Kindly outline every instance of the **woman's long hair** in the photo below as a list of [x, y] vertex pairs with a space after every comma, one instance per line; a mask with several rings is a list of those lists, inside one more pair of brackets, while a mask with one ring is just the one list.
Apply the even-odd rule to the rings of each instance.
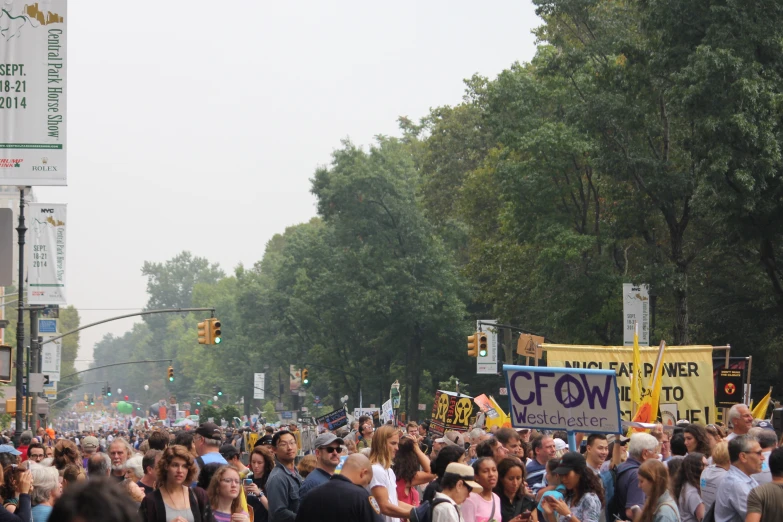
[[518, 458], [514, 457], [506, 457], [497, 465], [498, 475], [498, 481], [494, 491], [500, 498], [505, 498], [505, 493], [502, 481], [509, 472], [516, 467], [520, 468], [522, 476], [522, 481], [519, 488], [515, 493], [513, 501], [517, 501], [523, 494], [524, 490], [524, 486], [526, 479], [526, 468]]
[[674, 497], [678, 502], [686, 483], [694, 487], [701, 495], [700, 486], [700, 477], [704, 467], [703, 460], [704, 456], [700, 453], [695, 452], [689, 454], [683, 459], [680, 468], [673, 481], [673, 491]]
[[[220, 483], [224, 476], [229, 471], [234, 471], [239, 478], [239, 472], [234, 466], [224, 465], [219, 468], [213, 475], [207, 490], [208, 497], [213, 510], [216, 510], [219, 505], [220, 495]], [[229, 515], [243, 512], [241, 504], [241, 498], [242, 494], [241, 490], [242, 486], [242, 481], [240, 476], [240, 492], [232, 501]]]
[[584, 466], [575, 467], [573, 471], [579, 476], [579, 481], [573, 493], [573, 504], [578, 503], [583, 496], [588, 493], [594, 493], [599, 499], [602, 505], [604, 504], [604, 494], [602, 482], [598, 475], [584, 465]]
[[684, 428], [684, 433], [690, 434], [696, 440], [696, 447], [695, 452], [699, 452], [708, 457], [711, 455], [711, 450], [708, 437], [707, 436], [707, 432], [705, 428], [696, 424], [690, 424]]
[[258, 477], [254, 474], [253, 481], [262, 491], [266, 491], [266, 484], [273, 468], [276, 466], [271, 456], [262, 449], [262, 446], [258, 445], [253, 450], [250, 456], [251, 462], [253, 455], [258, 455], [264, 460], [264, 471], [262, 476]]
[[188, 472], [183, 485], [190, 486], [196, 477], [197, 469], [192, 455], [186, 447], [178, 445], [171, 445], [164, 450], [156, 466], [156, 477], [158, 489], [167, 484], [169, 468], [174, 458], [179, 458], [185, 461], [188, 468]]
[[419, 469], [419, 462], [414, 447], [414, 441], [408, 438], [404, 438], [400, 440], [398, 451], [393, 461], [392, 469], [397, 479], [403, 479], [406, 484], [411, 483]]
[[372, 464], [379, 464], [385, 469], [389, 469], [392, 465], [392, 457], [388, 448], [388, 440], [398, 434], [398, 430], [392, 426], [388, 425], [384, 425], [375, 430], [373, 434], [369, 459]]
[[638, 475], [652, 484], [652, 493], [647, 496], [641, 515], [639, 522], [652, 522], [657, 508], [660, 497], [666, 493], [668, 489], [668, 472], [666, 466], [655, 458], [644, 462], [639, 468]]

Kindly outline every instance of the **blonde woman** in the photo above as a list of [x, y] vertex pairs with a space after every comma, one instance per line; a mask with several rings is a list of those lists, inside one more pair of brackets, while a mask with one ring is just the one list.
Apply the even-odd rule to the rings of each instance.
[[240, 494], [242, 487], [242, 481], [237, 470], [231, 466], [223, 466], [216, 471], [211, 480], [207, 492], [215, 522], [249, 522], [250, 518], [248, 513], [242, 509]]
[[386, 522], [396, 522], [401, 518], [409, 518], [412, 506], [398, 501], [396, 485], [396, 477], [392, 467], [393, 460], [398, 450], [400, 437], [398, 430], [391, 426], [385, 425], [376, 430], [373, 434], [369, 459], [372, 465], [373, 475], [370, 485], [371, 492], [379, 507]]

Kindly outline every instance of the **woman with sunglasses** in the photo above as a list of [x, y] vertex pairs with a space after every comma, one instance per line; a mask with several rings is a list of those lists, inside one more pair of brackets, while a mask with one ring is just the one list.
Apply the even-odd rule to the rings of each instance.
[[687, 455], [683, 460], [679, 470], [673, 481], [673, 491], [675, 499], [677, 500], [682, 522], [699, 522], [703, 519], [705, 512], [705, 507], [701, 497], [700, 478], [706, 463], [706, 459], [702, 454], [695, 452]]
[[602, 513], [603, 495], [603, 489], [600, 478], [588, 467], [585, 459], [579, 452], [568, 452], [561, 457], [560, 465], [554, 470], [559, 477], [561, 483], [566, 489], [565, 499], [560, 500], [555, 495], [542, 497], [542, 508], [547, 522], [599, 522]]
[[248, 513], [242, 509], [240, 494], [242, 487], [242, 481], [236, 469], [231, 466], [223, 466], [214, 473], [207, 491], [215, 522], [249, 522], [250, 518]]

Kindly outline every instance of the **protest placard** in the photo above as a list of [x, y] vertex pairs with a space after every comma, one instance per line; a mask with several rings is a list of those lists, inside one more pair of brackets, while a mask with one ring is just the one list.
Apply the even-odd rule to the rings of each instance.
[[435, 395], [431, 415], [430, 431], [439, 435], [442, 435], [447, 430], [467, 431], [470, 426], [470, 420], [473, 413], [473, 398], [463, 394], [438, 390]]
[[347, 413], [344, 407], [317, 418], [316, 419], [316, 423], [318, 427], [318, 432], [322, 433], [326, 431], [331, 431], [346, 425], [348, 422]]
[[510, 412], [513, 427], [543, 430], [563, 430], [571, 432], [602, 433], [622, 433], [619, 398], [615, 372], [611, 370], [595, 370], [564, 368], [513, 366], [507, 366], [503, 369], [509, 390]]

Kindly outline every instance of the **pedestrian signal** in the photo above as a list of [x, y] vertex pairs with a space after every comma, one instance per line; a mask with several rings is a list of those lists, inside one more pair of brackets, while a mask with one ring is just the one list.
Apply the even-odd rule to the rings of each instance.
[[467, 341], [468, 339], [467, 346], [468, 350], [467, 353], [469, 357], [478, 357], [477, 343], [478, 333], [474, 333], [474, 335], [468, 336]]
[[478, 338], [478, 348], [479, 356], [486, 357], [488, 353], [488, 338], [487, 334], [483, 332], [480, 332], [477, 334]]

